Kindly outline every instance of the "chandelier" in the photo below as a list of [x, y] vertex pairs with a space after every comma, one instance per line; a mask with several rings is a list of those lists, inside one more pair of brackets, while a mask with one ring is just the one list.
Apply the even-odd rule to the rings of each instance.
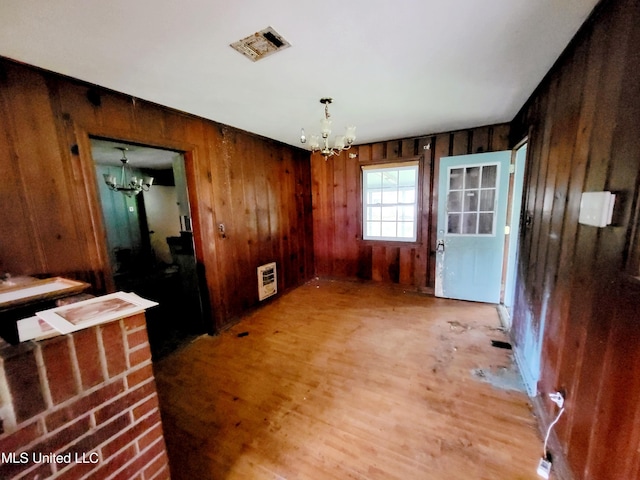
[[[346, 127], [345, 135], [335, 136], [334, 146], [330, 147], [328, 138], [331, 133], [331, 123], [328, 105], [333, 102], [333, 98], [321, 98], [319, 102], [325, 105], [325, 113], [324, 117], [321, 121], [321, 135], [310, 135], [309, 146], [312, 152], [319, 151], [325, 158], [325, 160], [334, 155], [339, 155], [344, 150], [348, 150], [352, 145], [355, 139], [356, 126], [350, 126]], [[303, 145], [307, 141], [304, 130], [302, 128], [300, 140]], [[322, 144], [319, 138], [322, 137]]]
[[122, 151], [122, 157], [120, 160], [122, 163], [120, 179], [120, 183], [117, 183], [116, 176], [107, 173], [103, 175], [106, 184], [110, 190], [119, 192], [130, 197], [132, 197], [138, 194], [142, 191], [149, 191], [150, 188], [153, 182], [153, 177], [139, 177], [133, 174], [126, 158], [126, 152], [129, 149], [125, 147], [114, 147]]

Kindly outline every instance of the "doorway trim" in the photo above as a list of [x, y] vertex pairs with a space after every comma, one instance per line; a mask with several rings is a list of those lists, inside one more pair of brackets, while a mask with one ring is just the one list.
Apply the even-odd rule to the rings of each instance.
[[[156, 148], [173, 150], [182, 154], [184, 159], [188, 197], [189, 198], [195, 257], [205, 327], [205, 331], [210, 334], [215, 333], [214, 321], [211, 311], [215, 293], [210, 287], [206, 277], [206, 266], [204, 262], [203, 248], [204, 242], [200, 218], [200, 206], [198, 201], [197, 166], [199, 147], [191, 143], [174, 141], [141, 135], [116, 129], [85, 128], [74, 122], [72, 128], [77, 146], [77, 155], [79, 159], [81, 174], [73, 177], [84, 184], [86, 198], [90, 214], [90, 222], [93, 234], [91, 240], [94, 247], [91, 259], [95, 275], [103, 279], [105, 292], [113, 292], [115, 288], [113, 272], [109, 259], [105, 225], [103, 221], [97, 179], [94, 170], [94, 162], [91, 151], [91, 137], [104, 138], [127, 143], [143, 145]], [[215, 245], [211, 245], [207, 248], [215, 249]]]
[[[506, 224], [509, 229], [509, 233], [505, 238], [504, 267], [502, 281], [502, 289], [499, 310], [501, 322], [506, 330], [510, 330], [512, 324], [513, 306], [515, 300], [520, 242], [520, 235], [522, 227], [522, 202], [524, 191], [524, 183], [527, 164], [527, 153], [528, 137], [525, 137], [513, 147], [510, 167], [512, 171], [510, 178]], [[518, 155], [524, 147], [524, 155]]]

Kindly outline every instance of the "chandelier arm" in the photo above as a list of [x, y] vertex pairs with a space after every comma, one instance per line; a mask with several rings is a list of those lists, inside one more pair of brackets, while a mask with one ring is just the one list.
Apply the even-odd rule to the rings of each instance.
[[[310, 147], [311, 153], [319, 152], [324, 156], [325, 160], [332, 156], [336, 156], [340, 155], [341, 151], [350, 149], [355, 139], [355, 126], [347, 126], [345, 135], [336, 137], [336, 146], [330, 147], [328, 138], [331, 132], [331, 124], [329, 106], [334, 99], [328, 97], [320, 98], [320, 103], [324, 104], [324, 117], [321, 121], [321, 136], [324, 141], [320, 144], [318, 135], [311, 135]], [[306, 137], [304, 133], [304, 129], [301, 129], [301, 134], [300, 139], [301, 143], [306, 143]]]

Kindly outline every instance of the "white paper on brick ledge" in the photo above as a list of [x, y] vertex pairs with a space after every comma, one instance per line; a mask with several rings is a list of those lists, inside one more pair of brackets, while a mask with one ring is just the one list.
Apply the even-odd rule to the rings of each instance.
[[141, 297], [133, 293], [117, 292], [110, 294], [47, 310], [36, 313], [35, 317], [26, 318], [18, 321], [18, 330], [20, 342], [33, 339], [39, 340], [59, 334], [66, 334], [83, 329], [113, 321], [142, 312], [158, 303]]

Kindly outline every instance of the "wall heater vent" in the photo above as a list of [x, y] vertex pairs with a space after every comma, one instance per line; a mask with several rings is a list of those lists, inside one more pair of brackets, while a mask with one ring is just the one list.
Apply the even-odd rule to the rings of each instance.
[[261, 301], [277, 293], [277, 278], [276, 263], [272, 262], [258, 267], [257, 270], [259, 299]]

